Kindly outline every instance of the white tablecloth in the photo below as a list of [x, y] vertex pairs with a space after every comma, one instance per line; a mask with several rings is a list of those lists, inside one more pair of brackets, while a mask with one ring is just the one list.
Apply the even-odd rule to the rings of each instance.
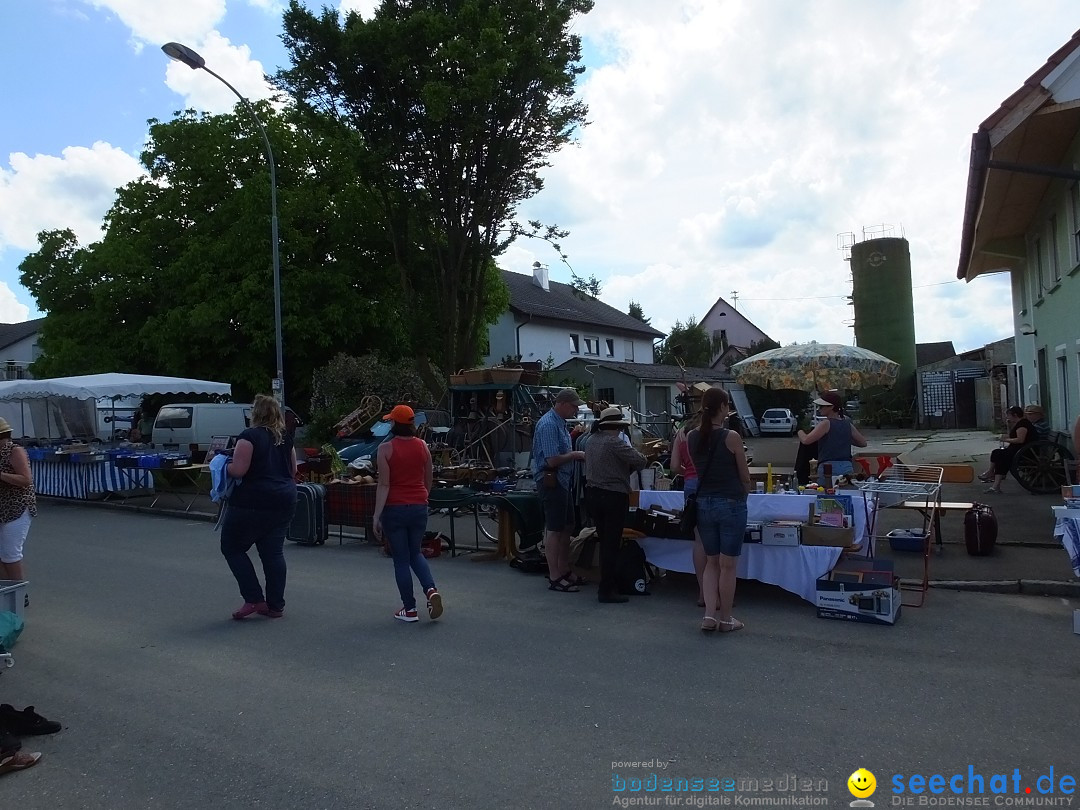
[[118, 470], [110, 460], [85, 463], [74, 463], [70, 461], [31, 460], [30, 465], [37, 494], [82, 499], [86, 499], [96, 494], [142, 488], [153, 488], [153, 481], [149, 470], [142, 469]]
[[1071, 565], [1076, 576], [1080, 578], [1080, 510], [1071, 509], [1055, 506], [1053, 510], [1056, 518], [1054, 536], [1060, 537], [1063, 545], [1069, 555]]
[[[818, 546], [776, 546], [749, 543], [743, 545], [737, 568], [737, 576], [746, 579], [754, 579], [781, 587], [812, 603], [816, 602], [816, 580], [834, 567], [842, 552], [840, 547]], [[749, 520], [765, 522], [771, 520], [806, 520], [810, 503], [816, 500], [816, 495], [767, 495], [749, 494], [747, 503]], [[666, 570], [693, 574], [692, 542], [684, 539], [646, 537], [639, 541], [650, 563]], [[639, 498], [639, 508], [657, 508], [682, 509], [683, 492], [641, 491]], [[856, 537], [865, 539], [867, 520], [866, 505], [861, 493], [852, 493]]]

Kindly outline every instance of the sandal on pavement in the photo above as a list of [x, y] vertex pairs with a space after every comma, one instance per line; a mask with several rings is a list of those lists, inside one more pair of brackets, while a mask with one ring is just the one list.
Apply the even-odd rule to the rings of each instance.
[[562, 578], [566, 580], [572, 585], [579, 586], [584, 586], [589, 584], [590, 581], [581, 576], [575, 575], [571, 573]]
[[725, 620], [719, 620], [720, 632], [733, 632], [744, 628], [745, 626], [742, 622], [733, 617], [731, 619]]
[[702, 632], [714, 632], [718, 630], [718, 621], [713, 617], [709, 616], [705, 616], [702, 620], [700, 628]]
[[565, 576], [553, 580], [549, 580], [549, 590], [567, 593], [576, 593], [580, 591], [579, 587]]
[[994, 487], [989, 487], [983, 490], [983, 494], [1002, 494], [1002, 491]]
[[0, 761], [0, 774], [21, 770], [31, 767], [39, 761], [42, 755], [40, 752], [29, 753], [25, 752], [19, 752], [12, 754]]

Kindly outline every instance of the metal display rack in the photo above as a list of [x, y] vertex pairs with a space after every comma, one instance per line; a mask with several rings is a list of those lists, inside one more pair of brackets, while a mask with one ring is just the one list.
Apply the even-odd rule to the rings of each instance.
[[867, 499], [875, 502], [875, 508], [869, 511], [867, 533], [876, 540], [876, 518], [879, 509], [902, 506], [915, 502], [923, 505], [923, 570], [921, 582], [915, 583], [901, 581], [899, 589], [916, 594], [917, 601], [903, 604], [913, 607], [922, 607], [929, 587], [929, 559], [937, 528], [936, 521], [930, 518], [940, 508], [943, 468], [938, 466], [892, 464], [879, 479], [856, 482], [857, 486]]

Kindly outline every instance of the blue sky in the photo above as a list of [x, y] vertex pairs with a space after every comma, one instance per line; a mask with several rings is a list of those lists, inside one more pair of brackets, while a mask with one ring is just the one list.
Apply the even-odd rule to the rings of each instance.
[[[604, 300], [621, 309], [636, 299], [661, 330], [690, 316], [701, 317], [717, 297], [739, 291], [739, 310], [781, 343], [806, 340], [851, 342], [848, 269], [836, 249], [836, 234], [886, 222], [911, 241], [918, 341], [952, 340], [963, 350], [1010, 335], [1013, 316], [1005, 277], [980, 278], [970, 285], [951, 283], [955, 276], [971, 133], [1080, 26], [1080, 10], [1073, 0], [952, 0], [597, 0], [595, 10], [574, 25], [584, 39], [587, 68], [580, 87], [591, 113], [579, 143], [557, 155], [545, 176], [546, 189], [521, 212], [571, 229], [563, 245], [577, 274], [601, 279]], [[5, 122], [0, 129], [0, 322], [14, 322], [39, 315], [16, 269], [43, 228], [73, 227], [85, 244], [95, 239], [116, 187], [139, 175], [138, 157], [150, 118], [167, 119], [184, 106], [218, 113], [232, 108], [233, 97], [210, 76], [169, 61], [159, 48], [174, 39], [195, 47], [214, 69], [252, 98], [268, 94], [261, 76], [284, 64], [278, 0], [7, 0], [0, 15], [7, 41], [0, 52]], [[571, 272], [541, 245], [524, 241], [507, 251], [502, 266], [523, 272], [537, 259], [550, 264], [553, 279], [568, 280]], [[374, 0], [343, 0], [347, 6], [369, 15]]]

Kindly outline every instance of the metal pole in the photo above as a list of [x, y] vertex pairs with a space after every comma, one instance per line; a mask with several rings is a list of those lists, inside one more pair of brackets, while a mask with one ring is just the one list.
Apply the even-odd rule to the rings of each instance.
[[219, 80], [231, 90], [245, 106], [258, 128], [262, 137], [269, 165], [271, 194], [271, 236], [273, 279], [276, 359], [276, 375], [272, 383], [273, 393], [279, 404], [284, 408], [285, 402], [283, 367], [283, 349], [281, 307], [280, 276], [276, 182], [276, 170], [272, 150], [265, 128], [248, 99], [241, 94], [226, 80], [205, 65], [200, 65], [202, 69]]

